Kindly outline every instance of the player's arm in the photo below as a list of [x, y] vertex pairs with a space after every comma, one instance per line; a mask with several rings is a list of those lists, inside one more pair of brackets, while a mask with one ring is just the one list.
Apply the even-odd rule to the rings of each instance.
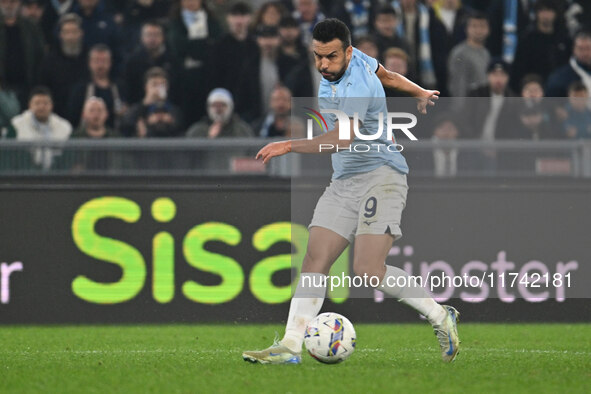
[[337, 121], [335, 129], [311, 139], [301, 139], [282, 141], [270, 143], [261, 149], [256, 155], [256, 159], [262, 158], [265, 164], [273, 157], [284, 155], [290, 152], [303, 153], [333, 153], [337, 151], [337, 147], [342, 150], [348, 148], [351, 144], [354, 138], [353, 119], [350, 119], [349, 132], [348, 138], [340, 139], [338, 122]]
[[404, 92], [417, 99], [418, 101], [417, 107], [421, 113], [426, 114], [427, 110], [427, 106], [431, 106], [436, 105], [434, 101], [438, 99], [440, 92], [435, 90], [428, 90], [423, 88], [400, 74], [386, 70], [380, 63], [376, 72], [376, 74], [384, 87], [386, 87]]

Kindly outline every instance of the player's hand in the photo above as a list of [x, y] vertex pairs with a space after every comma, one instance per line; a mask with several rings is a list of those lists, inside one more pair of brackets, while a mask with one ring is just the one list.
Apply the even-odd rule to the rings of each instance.
[[215, 122], [209, 127], [208, 132], [208, 138], [213, 139], [218, 137], [222, 130], [223, 124], [220, 122]]
[[256, 159], [262, 158], [265, 164], [273, 157], [280, 156], [291, 152], [291, 141], [282, 141], [270, 143], [263, 147], [256, 155]]
[[427, 106], [435, 106], [435, 101], [439, 99], [440, 92], [436, 90], [423, 90], [420, 96], [417, 97], [418, 101], [417, 106], [418, 111], [423, 114], [427, 114]]

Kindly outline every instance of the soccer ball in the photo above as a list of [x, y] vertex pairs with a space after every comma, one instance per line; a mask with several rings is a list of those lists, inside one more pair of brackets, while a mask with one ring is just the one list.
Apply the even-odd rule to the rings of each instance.
[[319, 315], [310, 322], [306, 329], [304, 340], [306, 348], [311, 356], [317, 360], [324, 363], [332, 364], [341, 362], [347, 359], [354, 352], [356, 341], [356, 334], [352, 323], [345, 317], [339, 314], [331, 312], [327, 312]]

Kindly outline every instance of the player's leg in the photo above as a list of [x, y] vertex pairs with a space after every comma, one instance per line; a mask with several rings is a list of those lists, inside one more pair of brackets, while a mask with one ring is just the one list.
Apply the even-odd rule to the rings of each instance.
[[[390, 234], [361, 234], [356, 236], [355, 242], [354, 259], [354, 272], [358, 275], [377, 276], [380, 280], [380, 284], [379, 289], [396, 298], [401, 302], [408, 305], [423, 315], [433, 324], [441, 320], [445, 313], [444, 308], [442, 307], [429, 296], [425, 289], [409, 280], [401, 280], [397, 277], [404, 277], [409, 278], [409, 275], [402, 269], [392, 266], [385, 265], [384, 262], [395, 238]], [[401, 287], [397, 284], [405, 284], [406, 286]]]
[[311, 320], [318, 315], [323, 303], [326, 291], [326, 277], [332, 265], [349, 244], [348, 240], [342, 236], [324, 227], [314, 226], [310, 230], [307, 251], [303, 263], [299, 281], [290, 304], [290, 308], [284, 338], [280, 341], [275, 343], [269, 348], [259, 351], [244, 351], [243, 357], [246, 361], [275, 364], [300, 363], [300, 355], [306, 327]]
[[324, 301], [326, 290], [326, 278], [332, 265], [349, 244], [348, 240], [326, 228], [315, 226], [310, 229], [308, 248], [302, 266], [300, 279], [291, 301], [289, 314], [287, 322], [285, 335], [281, 342], [293, 351], [301, 351], [306, 327], [311, 320], [318, 315]]
[[[354, 262], [354, 271], [356, 275], [377, 276], [380, 280], [380, 290], [396, 298], [401, 302], [411, 307], [427, 318], [432, 325], [439, 341], [443, 360], [447, 362], [453, 361], [459, 349], [459, 340], [457, 332], [456, 323], [459, 313], [452, 307], [439, 305], [419, 283], [411, 281], [408, 274], [403, 269], [383, 264], [394, 240], [394, 236], [387, 234], [377, 235], [363, 234], [357, 236], [355, 241]], [[399, 277], [406, 277], [402, 281]]]
[[[402, 236], [400, 227], [402, 212], [405, 207], [408, 187], [406, 181], [406, 177], [387, 167], [382, 167], [368, 175], [367, 183], [371, 187], [360, 201], [358, 225], [356, 230], [354, 262], [356, 272], [365, 273], [377, 276], [381, 279], [380, 290], [396, 298], [401, 302], [411, 307], [427, 318], [432, 325], [439, 340], [444, 361], [452, 361], [457, 353], [459, 341], [457, 337], [456, 322], [459, 313], [451, 307], [439, 305], [423, 288], [410, 280], [408, 274], [399, 268], [383, 264], [394, 241]], [[401, 288], [397, 284], [407, 284]], [[396, 280], [404, 276], [404, 280]]]
[[326, 277], [332, 265], [353, 239], [357, 226], [358, 216], [356, 202], [350, 203], [349, 199], [343, 197], [343, 191], [346, 187], [345, 182], [335, 179], [325, 191], [317, 203], [311, 223], [307, 251], [302, 266], [300, 279], [290, 305], [290, 309], [284, 338], [267, 349], [255, 352], [249, 351], [243, 353], [243, 358], [248, 361], [267, 363], [298, 363], [300, 359], [301, 348], [307, 324], [317, 315], [322, 306], [326, 291]]

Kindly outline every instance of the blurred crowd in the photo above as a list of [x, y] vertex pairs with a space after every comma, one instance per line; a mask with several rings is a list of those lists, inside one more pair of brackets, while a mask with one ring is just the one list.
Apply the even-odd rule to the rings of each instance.
[[[301, 0], [265, 1], [201, 0], [0, 0], [0, 138], [34, 139], [187, 137], [194, 138], [245, 137], [288, 137], [302, 134], [302, 126], [290, 120], [291, 97], [314, 97], [321, 77], [315, 68], [310, 35], [315, 23], [331, 16], [348, 24], [356, 47], [379, 60], [386, 69], [402, 74], [424, 87], [441, 91], [442, 97], [454, 97], [453, 104], [439, 110], [441, 119], [425, 137], [436, 139], [568, 139], [591, 138], [589, 95], [591, 88], [591, 0]], [[544, 97], [566, 97], [564, 105], [552, 107], [544, 106]], [[510, 97], [524, 97], [523, 106], [511, 105]], [[402, 97], [399, 92], [387, 91], [388, 97]], [[520, 127], [507, 127], [507, 120], [518, 123]]]

